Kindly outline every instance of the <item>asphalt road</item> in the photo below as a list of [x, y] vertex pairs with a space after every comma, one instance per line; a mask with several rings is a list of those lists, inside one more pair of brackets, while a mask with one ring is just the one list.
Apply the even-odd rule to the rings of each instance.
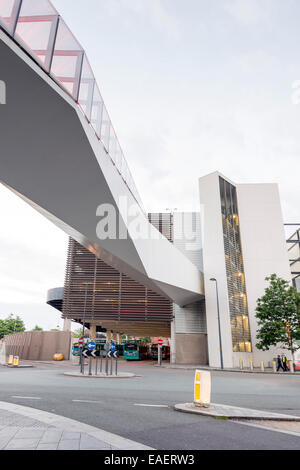
[[[243, 449], [248, 450], [279, 449], [283, 450], [300, 448], [300, 437], [243, 425], [243, 424], [177, 412], [172, 409], [173, 404], [193, 401], [193, 380], [194, 372], [180, 369], [160, 369], [149, 363], [125, 363], [120, 365], [120, 371], [136, 372], [140, 377], [116, 380], [100, 379], [86, 379], [64, 376], [62, 372], [69, 367], [55, 368], [45, 365], [41, 368], [17, 369], [0, 368], [0, 400], [32, 407], [51, 412], [83, 422], [161, 450]], [[300, 376], [249, 374], [222, 372], [212, 372], [212, 402], [264, 410], [270, 410], [300, 416]]]

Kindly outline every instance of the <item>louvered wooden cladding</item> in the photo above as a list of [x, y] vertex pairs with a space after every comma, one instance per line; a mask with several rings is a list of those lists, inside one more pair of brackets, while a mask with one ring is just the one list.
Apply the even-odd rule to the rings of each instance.
[[149, 213], [148, 215], [148, 219], [150, 223], [171, 242], [173, 242], [173, 215], [169, 213]]
[[170, 323], [173, 315], [173, 306], [171, 301], [159, 295], [108, 265], [84, 248], [77, 242], [70, 238], [69, 245], [64, 293], [63, 312], [63, 318], [68, 318], [76, 320], [83, 320], [86, 302], [86, 313], [85, 320], [99, 324], [103, 321], [110, 321]]

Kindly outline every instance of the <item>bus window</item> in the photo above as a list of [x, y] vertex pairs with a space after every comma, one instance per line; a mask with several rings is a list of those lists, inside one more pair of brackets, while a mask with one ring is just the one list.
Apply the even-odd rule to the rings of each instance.
[[132, 343], [128, 343], [130, 344], [125, 344], [125, 350], [128, 351], [136, 351], [138, 350], [138, 346], [135, 342], [134, 344]]

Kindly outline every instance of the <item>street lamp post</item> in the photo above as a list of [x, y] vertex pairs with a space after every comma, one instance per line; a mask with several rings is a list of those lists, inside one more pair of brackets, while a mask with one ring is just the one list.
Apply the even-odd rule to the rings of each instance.
[[217, 303], [218, 321], [219, 340], [220, 357], [221, 369], [223, 369], [224, 368], [223, 361], [222, 341], [221, 336], [220, 314], [219, 303], [218, 284], [217, 280], [215, 278], [211, 278], [210, 281], [212, 281], [216, 283], [216, 293]]
[[87, 283], [85, 283], [85, 294], [84, 309], [83, 324], [82, 337], [84, 338], [85, 323], [86, 311], [87, 295]]

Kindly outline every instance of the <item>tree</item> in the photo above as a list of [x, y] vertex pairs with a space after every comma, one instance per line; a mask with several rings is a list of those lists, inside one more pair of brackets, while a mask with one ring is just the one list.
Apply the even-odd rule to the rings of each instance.
[[42, 328], [37, 325], [36, 324], [32, 331], [43, 331], [43, 328]]
[[294, 354], [296, 350], [300, 349], [300, 344], [297, 342], [300, 341], [300, 296], [295, 287], [291, 286], [289, 282], [273, 274], [265, 279], [269, 282], [269, 286], [266, 288], [264, 296], [257, 300], [256, 315], [259, 329], [257, 336], [258, 342], [256, 345], [257, 348], [264, 351], [269, 350], [271, 346], [275, 346], [280, 345], [281, 347], [290, 351], [294, 363]]
[[151, 343], [151, 337], [141, 337], [140, 340], [142, 343]]
[[82, 336], [82, 328], [78, 328], [72, 332], [72, 336], [75, 338], [81, 338]]
[[122, 334], [121, 339], [122, 341], [126, 341], [126, 337], [127, 339], [128, 340], [135, 340], [135, 337], [133, 336], [128, 335], [124, 334]]
[[19, 316], [14, 317], [11, 313], [5, 320], [0, 319], [0, 339], [1, 339], [6, 335], [8, 335], [16, 333], [25, 331], [25, 327], [24, 323]]

